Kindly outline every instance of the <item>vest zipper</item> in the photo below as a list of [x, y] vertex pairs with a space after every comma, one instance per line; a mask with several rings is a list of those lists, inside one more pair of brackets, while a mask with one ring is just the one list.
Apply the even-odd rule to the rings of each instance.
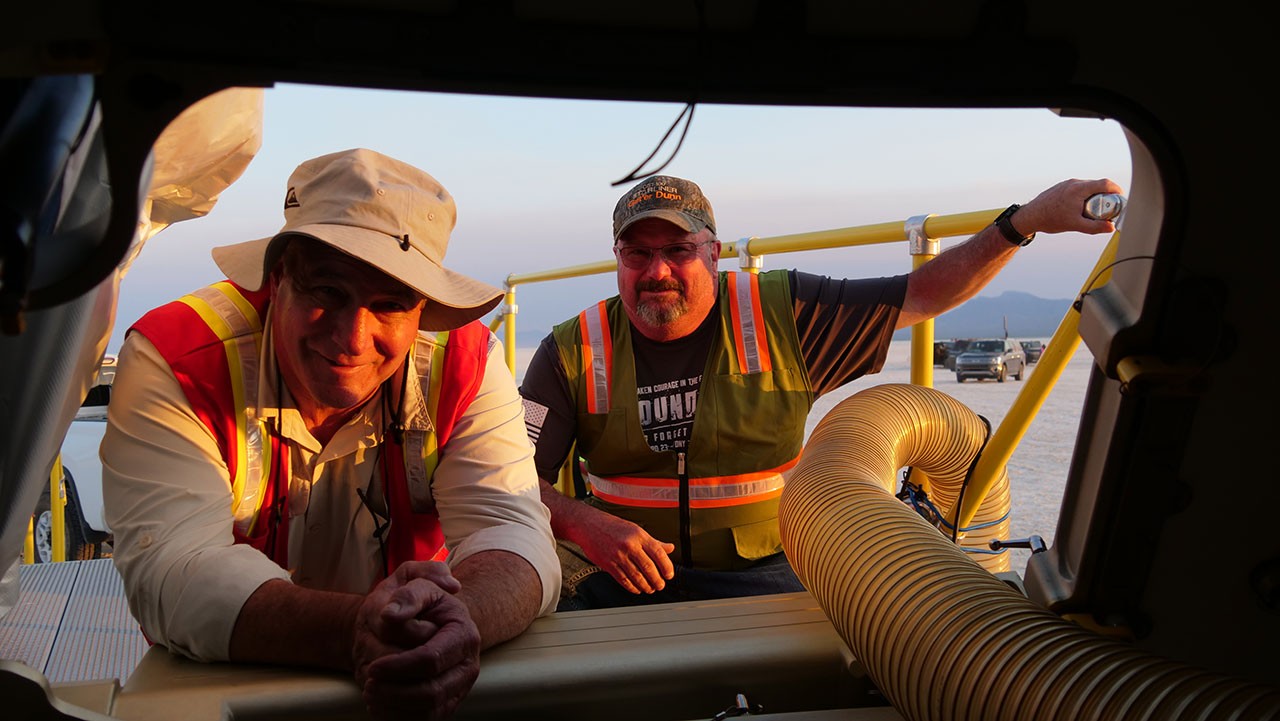
[[691, 525], [690, 492], [688, 474], [686, 468], [686, 456], [684, 452], [677, 452], [677, 471], [679, 482], [679, 512], [681, 555], [682, 564], [687, 568], [692, 568]]

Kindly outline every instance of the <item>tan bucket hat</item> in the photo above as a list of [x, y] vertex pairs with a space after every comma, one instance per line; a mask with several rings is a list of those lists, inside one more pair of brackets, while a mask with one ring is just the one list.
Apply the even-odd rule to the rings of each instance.
[[434, 177], [408, 164], [367, 149], [352, 149], [315, 158], [302, 163], [290, 176], [284, 204], [285, 224], [275, 236], [212, 249], [213, 259], [230, 280], [249, 290], [260, 290], [281, 254], [284, 244], [276, 241], [293, 234], [314, 238], [376, 268], [430, 299], [420, 321], [421, 330], [438, 331], [456, 328], [483, 316], [501, 301], [503, 294], [499, 289], [446, 269], [443, 264], [449, 236], [456, 223], [456, 208], [453, 198]]

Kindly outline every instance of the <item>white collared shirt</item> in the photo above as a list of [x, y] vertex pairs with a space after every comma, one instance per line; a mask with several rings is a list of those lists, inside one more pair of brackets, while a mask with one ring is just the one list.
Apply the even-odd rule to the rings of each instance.
[[[101, 453], [107, 521], [114, 535], [113, 558], [122, 576], [132, 612], [151, 639], [197, 660], [226, 660], [233, 626], [244, 602], [265, 581], [284, 578], [310, 588], [365, 594], [382, 578], [381, 551], [373, 535], [374, 518], [356, 495], [356, 488], [371, 490], [374, 505], [383, 502], [379, 446], [383, 430], [382, 394], [380, 390], [323, 446], [310, 434], [280, 381], [267, 331], [263, 334], [258, 416], [277, 426], [290, 447], [289, 520], [289, 572], [249, 546], [233, 544], [229, 472], [213, 437], [195, 415], [176, 379], [154, 346], [138, 333], [130, 333], [121, 350]], [[528, 561], [542, 580], [542, 614], [555, 610], [561, 576], [546, 508], [541, 502], [520, 399], [495, 339], [479, 391], [444, 447], [432, 486], [452, 566], [486, 549], [511, 551]], [[420, 386], [411, 382], [405, 405], [407, 427], [430, 427]]]

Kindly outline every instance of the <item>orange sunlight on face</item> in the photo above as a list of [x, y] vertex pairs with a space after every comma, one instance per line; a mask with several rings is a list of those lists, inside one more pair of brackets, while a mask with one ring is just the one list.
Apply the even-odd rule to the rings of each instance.
[[[698, 259], [685, 265], [672, 264], [655, 251], [646, 267], [638, 269], [628, 268], [620, 262], [618, 266], [618, 285], [623, 305], [633, 325], [648, 338], [660, 341], [674, 340], [693, 332], [715, 305], [717, 286], [716, 266], [719, 258], [720, 247], [718, 241], [699, 247]], [[690, 233], [665, 220], [650, 218], [634, 223], [618, 241], [618, 245], [656, 249], [675, 243], [715, 241], [712, 233], [705, 229], [697, 233]]]
[[272, 298], [273, 344], [282, 375], [303, 417], [313, 434], [320, 426], [329, 426], [329, 434], [352, 416], [404, 362], [415, 341], [425, 301], [418, 294], [379, 271], [321, 243], [307, 243], [305, 253], [294, 253], [284, 272], [272, 274]]

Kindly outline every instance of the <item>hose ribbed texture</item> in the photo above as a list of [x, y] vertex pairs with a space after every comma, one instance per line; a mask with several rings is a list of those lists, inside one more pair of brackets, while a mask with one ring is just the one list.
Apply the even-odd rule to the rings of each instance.
[[[909, 465], [928, 476], [924, 487], [930, 499], [946, 521], [954, 523], [956, 510], [970, 465], [987, 440], [989, 431], [982, 419], [956, 400], [942, 393], [927, 394], [928, 402], [923, 404], [913, 385], [892, 384], [878, 387], [860, 395], [858, 413], [864, 419], [876, 419], [856, 429], [863, 441], [845, 446], [847, 458], [856, 458], [857, 465], [875, 474], [890, 495], [896, 491], [898, 469]], [[968, 526], [972, 531], [958, 533], [961, 546], [989, 552], [988, 542], [994, 538], [1007, 539], [1009, 535], [1011, 501], [1007, 471], [1003, 467]], [[971, 558], [992, 573], [1011, 570], [1008, 551], [994, 555], [970, 554]]]
[[[1034, 604], [981, 567], [891, 493], [897, 468], [909, 465], [921, 468], [942, 488], [967, 471], [975, 449], [970, 425], [981, 420], [951, 397], [926, 387], [896, 384], [869, 388], [839, 403], [816, 427], [784, 490], [779, 515], [784, 546], [792, 566], [883, 694], [906, 719], [927, 719], [1139, 719], [1280, 719], [1280, 690], [1206, 672], [1135, 650], [1125, 643], [1096, 635]], [[974, 447], [970, 451], [947, 450], [951, 446]]]

